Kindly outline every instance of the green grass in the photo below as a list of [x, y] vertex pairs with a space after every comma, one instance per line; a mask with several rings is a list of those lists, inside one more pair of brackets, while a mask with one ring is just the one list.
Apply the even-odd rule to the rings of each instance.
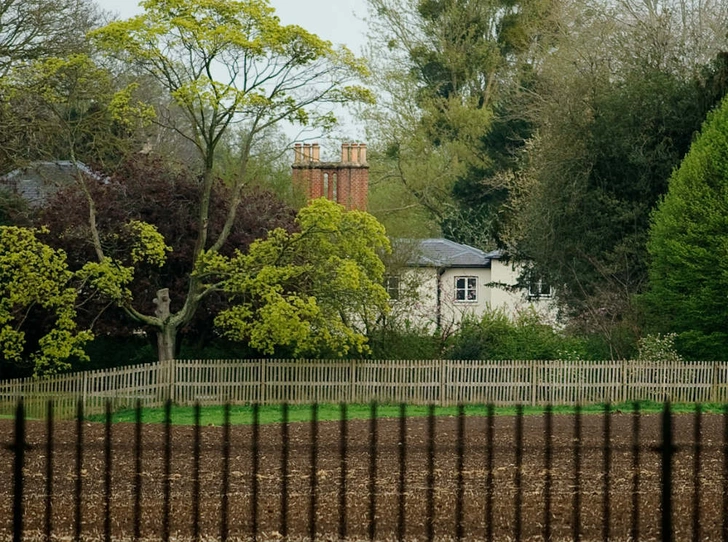
[[[218, 426], [223, 423], [224, 410], [222, 406], [207, 406], [201, 408], [201, 424]], [[252, 423], [252, 407], [248, 405], [240, 406], [230, 406], [230, 422], [234, 425], [246, 425]], [[171, 422], [175, 425], [194, 425], [193, 407], [172, 406], [171, 411]], [[259, 411], [260, 424], [271, 424], [280, 423], [282, 419], [281, 407], [277, 405], [261, 405]], [[311, 420], [311, 407], [307, 405], [289, 405], [289, 422], [307, 422]], [[370, 404], [352, 404], [347, 406], [347, 420], [370, 419]], [[341, 414], [339, 405], [321, 404], [318, 412], [320, 421], [329, 421], [340, 420]], [[164, 408], [145, 408], [142, 412], [142, 422], [147, 423], [164, 423]], [[377, 406], [377, 418], [395, 418], [400, 416], [400, 405], [382, 404]], [[136, 418], [135, 410], [121, 410], [113, 414], [114, 423], [134, 422]], [[429, 411], [427, 406], [406, 405], [406, 417], [426, 417]], [[662, 404], [653, 402], [639, 402], [640, 410], [644, 413], [657, 413], [662, 411]], [[481, 405], [467, 405], [464, 412], [468, 416], [486, 416], [486, 407]], [[691, 413], [695, 411], [695, 404], [675, 404], [671, 406], [674, 413]], [[436, 416], [457, 416], [457, 407], [436, 407], [435, 412]], [[584, 414], [590, 415], [603, 413], [605, 405], [588, 405], [581, 408]], [[611, 405], [611, 411], [615, 413], [632, 413], [633, 403]], [[701, 407], [703, 413], [722, 413], [725, 406], [718, 404], [706, 404]], [[495, 407], [495, 414], [501, 416], [512, 416], [516, 414], [516, 407]], [[523, 406], [524, 415], [540, 415], [545, 411], [544, 407]], [[574, 414], [574, 407], [556, 406], [552, 408], [555, 414]], [[91, 421], [104, 421], [104, 415], [95, 415], [87, 417]]]

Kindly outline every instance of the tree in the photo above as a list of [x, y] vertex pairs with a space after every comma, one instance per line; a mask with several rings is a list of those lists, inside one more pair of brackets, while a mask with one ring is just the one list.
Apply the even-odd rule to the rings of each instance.
[[[125, 21], [113, 22], [92, 34], [97, 45], [117, 58], [136, 67], [167, 90], [182, 114], [184, 123], [173, 117], [156, 119], [159, 123], [178, 132], [198, 149], [201, 170], [194, 248], [189, 258], [186, 287], [183, 292], [159, 288], [156, 299], [156, 309], [152, 315], [136, 307], [132, 299], [119, 299], [120, 304], [129, 316], [139, 323], [157, 330], [159, 360], [172, 359], [178, 330], [191, 321], [203, 300], [215, 291], [214, 286], [204, 283], [196, 269], [200, 260], [217, 256], [230, 237], [241, 199], [241, 192], [248, 180], [248, 160], [257, 136], [265, 129], [285, 120], [325, 127], [333, 121], [333, 116], [320, 109], [327, 104], [370, 98], [367, 92], [346, 84], [353, 77], [364, 72], [361, 63], [346, 49], [335, 50], [331, 45], [297, 26], [283, 26], [265, 0], [230, 1], [226, 0], [147, 0], [142, 3], [146, 13]], [[225, 134], [235, 123], [244, 126], [245, 135], [240, 141], [240, 162], [225, 208], [212, 208], [216, 150]], [[93, 201], [89, 197], [91, 234], [97, 259], [102, 264], [109, 261], [96, 228]], [[222, 213], [225, 218], [220, 231], [211, 231], [212, 213]]]
[[[512, 167], [512, 155], [530, 133], [528, 126], [515, 117], [518, 89], [530, 76], [530, 51], [539, 39], [539, 29], [548, 14], [550, 1], [530, 0], [515, 2], [496, 0], [420, 0], [416, 2], [397, 0], [369, 0], [372, 10], [372, 53], [378, 69], [373, 70], [374, 83], [381, 91], [383, 104], [370, 112], [369, 137], [382, 163], [379, 169], [373, 169], [373, 203], [377, 202], [377, 191], [397, 182], [409, 199], [395, 211], [412, 212], [414, 202], [428, 211], [448, 237], [485, 247], [493, 247], [499, 208], [508, 190], [502, 173]], [[379, 214], [391, 214], [391, 204]]]
[[27, 61], [50, 57], [57, 57], [85, 51], [88, 47], [86, 33], [98, 24], [100, 17], [97, 6], [90, 0], [0, 0], [0, 77], [4, 76], [14, 65]]
[[378, 251], [389, 251], [389, 244], [383, 227], [370, 214], [359, 211], [345, 211], [343, 206], [322, 198], [315, 201], [300, 211], [296, 219], [300, 231], [292, 233], [280, 228], [270, 232], [266, 239], [254, 242], [247, 253], [238, 252], [231, 258], [206, 252], [198, 273], [201, 280], [214, 282], [231, 297], [232, 306], [217, 315], [216, 323], [230, 339], [246, 341], [253, 347], [269, 354], [274, 353], [277, 347], [289, 348], [294, 356], [349, 355], [366, 353], [367, 336], [381, 316], [388, 311], [388, 295], [383, 286], [384, 266]]
[[46, 58], [19, 65], [11, 69], [0, 81], [0, 95], [4, 98], [0, 110], [0, 168], [7, 170], [32, 160], [61, 160], [80, 161], [110, 171], [130, 153], [140, 148], [141, 130], [154, 117], [154, 110], [134, 97], [137, 83], [129, 83], [120, 87], [119, 82], [110, 71], [83, 54], [74, 54], [64, 58]]
[[[726, 22], [724, 6], [717, 3], [681, 2], [683, 18], [673, 9], [679, 2], [663, 1], [650, 4], [626, 0], [615, 3], [607, 2], [562, 4], [554, 49], [544, 56], [532, 91], [534, 98], [525, 110], [536, 129], [534, 137], [529, 140], [506, 205], [511, 217], [501, 239], [513, 256], [533, 264], [532, 273], [548, 278], [554, 285], [561, 307], [578, 329], [606, 337], [616, 358], [629, 355], [640, 332], [633, 296], [643, 291], [647, 283], [647, 235], [650, 211], [665, 191], [672, 169], [678, 166], [706, 115], [728, 89], [724, 83], [727, 65], [719, 51], [728, 45], [721, 30]], [[705, 31], [693, 41], [685, 37], [696, 33], [700, 27]]]
[[68, 358], [77, 357], [84, 359], [83, 345], [94, 337], [89, 331], [78, 331], [75, 320], [76, 312], [75, 308], [78, 291], [73, 281], [77, 277], [68, 269], [65, 252], [50, 247], [39, 240], [37, 235], [46, 231], [0, 225], [0, 366], [11, 364], [21, 364], [30, 359], [35, 375], [58, 372], [69, 367]]
[[[153, 314], [155, 293], [162, 284], [174, 291], [184, 290], [188, 281], [189, 264], [195, 243], [199, 175], [183, 165], [172, 165], [169, 160], [152, 155], [137, 154], [124, 161], [102, 182], [87, 182], [96, 211], [99, 236], [105, 255], [121, 265], [134, 267], [134, 280], [127, 285], [136, 306], [142, 312]], [[49, 228], [48, 243], [66, 252], [71, 269], [79, 269], [95, 257], [87, 216], [87, 201], [85, 195], [74, 186], [69, 186], [47, 202], [34, 219], [36, 223]], [[243, 192], [228, 242], [221, 250], [222, 255], [233, 256], [234, 249], [246, 251], [253, 241], [266, 236], [269, 230], [281, 228], [291, 232], [295, 227], [293, 209], [262, 189], [250, 188]], [[90, 299], [85, 296], [83, 307], [78, 308], [78, 322], [101, 336], [128, 337], [139, 331], [139, 323], [129, 319], [123, 312], [98, 293]], [[153, 225], [171, 247], [162, 266], [140, 262], [132, 263], [132, 247], [134, 240], [121, 225], [131, 220]], [[195, 317], [180, 330], [184, 337], [194, 337], [196, 344], [201, 345], [212, 340], [214, 315], [229, 306], [222, 292], [209, 295], [201, 303]], [[211, 193], [211, 208], [221, 208], [229, 200], [229, 190], [223, 180], [217, 178]], [[225, 219], [223, 215], [212, 213], [210, 228], [214, 233], [221, 230]]]
[[644, 298], [650, 308], [651, 322], [658, 331], [678, 332], [677, 347], [688, 357], [706, 359], [725, 359], [728, 354], [728, 303], [726, 299], [728, 284], [728, 265], [725, 258], [728, 247], [728, 107], [728, 100], [723, 100], [722, 105], [708, 117], [699, 136], [695, 141], [679, 167], [670, 178], [668, 191], [651, 217], [648, 248], [651, 258], [649, 268], [650, 287]]

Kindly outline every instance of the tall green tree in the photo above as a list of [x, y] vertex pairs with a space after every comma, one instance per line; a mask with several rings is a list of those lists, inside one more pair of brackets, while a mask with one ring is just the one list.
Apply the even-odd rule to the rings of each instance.
[[0, 94], [3, 100], [0, 106], [0, 168], [5, 171], [34, 160], [67, 160], [89, 164], [110, 171], [131, 153], [140, 150], [143, 138], [142, 128], [148, 124], [154, 116], [153, 107], [143, 103], [135, 96], [138, 85], [134, 82], [122, 84], [111, 71], [84, 54], [73, 54], [63, 58], [53, 57], [20, 64], [10, 70], [0, 81]]
[[550, 1], [544, 0], [505, 1], [495, 0], [370, 0], [371, 11], [372, 55], [376, 61], [375, 84], [382, 93], [384, 104], [371, 114], [370, 137], [382, 166], [374, 171], [374, 203], [378, 187], [397, 183], [410, 201], [425, 209], [450, 237], [483, 246], [493, 243], [497, 210], [508, 190], [501, 173], [511, 166], [511, 155], [529, 133], [526, 125], [513, 122], [511, 116], [519, 85], [529, 77], [531, 48], [539, 39], [539, 29], [548, 13]]
[[707, 359], [725, 359], [728, 355], [728, 300], [726, 293], [728, 286], [728, 163], [728, 100], [724, 100], [721, 106], [708, 117], [699, 136], [678, 168], [670, 178], [668, 191], [652, 216], [648, 247], [651, 258], [649, 267], [650, 287], [644, 298], [649, 306], [652, 325], [660, 331], [678, 332], [677, 345], [687, 357]]
[[221, 289], [231, 295], [231, 307], [217, 315], [216, 323], [229, 339], [245, 341], [258, 350], [271, 354], [281, 347], [296, 356], [334, 356], [361, 355], [368, 351], [367, 338], [383, 315], [387, 314], [389, 297], [383, 286], [384, 265], [378, 253], [389, 251], [389, 243], [382, 225], [370, 214], [360, 211], [345, 211], [343, 206], [322, 198], [301, 209], [296, 219], [300, 231], [291, 233], [279, 228], [270, 232], [267, 238], [254, 242], [247, 253], [238, 253], [231, 258], [206, 254], [198, 275], [206, 281], [217, 281]]
[[[157, 122], [177, 132], [198, 150], [200, 183], [194, 247], [188, 265], [188, 281], [184, 291], [158, 290], [156, 312], [152, 314], [138, 310], [132, 300], [124, 300], [121, 307], [137, 322], [157, 330], [159, 360], [173, 358], [178, 330], [191, 320], [204, 299], [216, 290], [213, 286], [205, 283], [195, 271], [199, 260], [218, 254], [229, 238], [238, 212], [242, 190], [248, 181], [248, 161], [257, 136], [270, 127], [284, 121], [327, 128], [334, 119], [325, 105], [369, 98], [369, 93], [348, 83], [363, 73], [363, 65], [346, 49], [335, 49], [327, 42], [295, 25], [282, 25], [266, 0], [147, 0], [141, 3], [145, 13], [128, 20], [114, 22], [93, 33], [95, 44], [116, 58], [136, 67], [167, 91], [182, 116], [158, 117]], [[231, 182], [229, 200], [224, 208], [212, 208], [216, 151], [226, 133], [236, 124], [245, 126], [244, 135], [240, 140], [238, 174]], [[92, 219], [91, 226], [97, 260], [104, 262], [107, 258]], [[225, 217], [220, 231], [211, 231], [211, 213], [222, 213]]]
[[[715, 3], [683, 2], [685, 18], [676, 21], [672, 1], [654, 3], [652, 11], [646, 4], [624, 0], [621, 12], [610, 2], [562, 3], [554, 43], [559, 45], [544, 56], [533, 89], [533, 99], [526, 110], [537, 131], [529, 141], [507, 205], [511, 214], [508, 227], [500, 236], [513, 255], [532, 263], [534, 273], [551, 279], [563, 309], [583, 331], [599, 333], [612, 346], [612, 356], [629, 356], [640, 324], [634, 318], [633, 294], [643, 291], [647, 281], [647, 255], [646, 244], [650, 211], [665, 191], [670, 173], [678, 166], [707, 113], [728, 90], [724, 83], [728, 65], [719, 51], [728, 44], [718, 28], [726, 21], [723, 7]], [[705, 31], [697, 41], [685, 38], [700, 28]]]

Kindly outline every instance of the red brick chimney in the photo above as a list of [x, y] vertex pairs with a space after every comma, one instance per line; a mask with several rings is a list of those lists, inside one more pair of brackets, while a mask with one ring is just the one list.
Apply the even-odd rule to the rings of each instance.
[[294, 145], [293, 181], [294, 185], [305, 194], [308, 201], [318, 198], [324, 197], [341, 204], [348, 210], [366, 210], [367, 204], [369, 168], [366, 157], [366, 144], [343, 143], [341, 149], [341, 162], [320, 162], [320, 148], [318, 144], [302, 144], [298, 143]]

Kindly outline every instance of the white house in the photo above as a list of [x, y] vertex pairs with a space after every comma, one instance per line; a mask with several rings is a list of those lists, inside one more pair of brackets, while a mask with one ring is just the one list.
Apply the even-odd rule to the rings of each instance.
[[418, 327], [447, 330], [457, 328], [465, 315], [480, 317], [486, 310], [501, 310], [511, 317], [530, 307], [550, 318], [555, 317], [555, 305], [552, 300], [550, 287], [542, 282], [533, 283], [528, 289], [519, 288], [517, 284], [521, 268], [506, 261], [500, 251], [486, 253], [476, 248], [444, 239], [431, 239], [394, 241], [395, 252], [405, 253], [401, 265], [386, 278], [386, 286], [392, 300], [392, 312], [400, 319]]

